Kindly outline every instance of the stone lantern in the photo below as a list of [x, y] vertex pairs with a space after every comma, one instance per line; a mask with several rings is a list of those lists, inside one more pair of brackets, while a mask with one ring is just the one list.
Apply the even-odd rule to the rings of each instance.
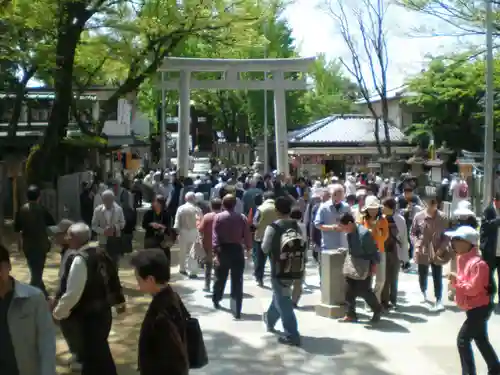
[[451, 155], [454, 153], [452, 149], [447, 148], [447, 145], [445, 140], [443, 143], [442, 141], [441, 147], [436, 150], [436, 154], [439, 160], [443, 161], [442, 168], [442, 172], [444, 175], [448, 175], [447, 164]]
[[414, 151], [414, 155], [405, 162], [411, 167], [411, 175], [415, 177], [417, 181], [418, 185], [419, 192], [420, 194], [424, 193], [425, 187], [427, 184], [427, 177], [424, 171], [424, 166], [426, 162], [427, 151], [422, 149], [421, 147], [417, 147]]

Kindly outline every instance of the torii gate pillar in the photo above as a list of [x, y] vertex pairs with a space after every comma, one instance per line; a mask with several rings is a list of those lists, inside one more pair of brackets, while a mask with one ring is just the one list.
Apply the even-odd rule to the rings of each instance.
[[[167, 58], [158, 71], [165, 72], [179, 72], [181, 76], [177, 79], [163, 80], [156, 86], [164, 90], [179, 90], [179, 114], [177, 148], [177, 160], [179, 176], [187, 177], [189, 172], [190, 105], [190, 89], [244, 90], [274, 90], [275, 140], [278, 172], [288, 176], [289, 172], [287, 127], [286, 118], [286, 98], [285, 91], [290, 90], [302, 90], [307, 89], [307, 83], [304, 74], [299, 79], [289, 78], [285, 79], [285, 72], [289, 73], [306, 73], [316, 58], [262, 59], [213, 59], [179, 58]], [[191, 77], [191, 72], [222, 72], [222, 79], [212, 80], [196, 80]], [[272, 72], [272, 79], [263, 81], [247, 79], [239, 74], [246, 72]], [[162, 129], [161, 139], [164, 139], [164, 129]], [[165, 153], [162, 157], [163, 164], [165, 164]], [[165, 104], [162, 98], [162, 109]]]

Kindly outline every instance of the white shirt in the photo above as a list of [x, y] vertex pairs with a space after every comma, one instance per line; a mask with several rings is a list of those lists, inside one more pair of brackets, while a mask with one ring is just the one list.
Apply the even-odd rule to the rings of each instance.
[[112, 210], [108, 209], [107, 208], [104, 212], [105, 219], [109, 226], [110, 224], [111, 226], [111, 222], [112, 214], [113, 214]]
[[79, 301], [83, 293], [87, 280], [87, 266], [83, 256], [77, 255], [73, 260], [68, 275], [65, 293], [62, 295], [53, 311], [53, 315], [54, 319], [59, 320], [65, 319], [69, 317], [73, 308], [74, 308]]
[[200, 209], [196, 206], [189, 202], [187, 202], [179, 207], [176, 213], [174, 224], [173, 228], [179, 231], [197, 231], [197, 226], [199, 218], [201, 218], [202, 214]]

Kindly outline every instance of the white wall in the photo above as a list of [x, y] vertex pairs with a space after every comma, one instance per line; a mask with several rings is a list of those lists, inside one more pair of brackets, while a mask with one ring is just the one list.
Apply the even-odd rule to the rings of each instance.
[[[407, 112], [402, 108], [398, 99], [389, 100], [388, 105], [389, 119], [400, 129], [404, 129], [411, 125], [412, 121], [411, 113]], [[363, 103], [356, 104], [358, 111], [363, 114], [371, 116], [372, 114], [368, 108], [367, 104]], [[373, 106], [378, 116], [381, 117], [382, 115], [382, 108], [381, 101], [373, 102]]]
[[149, 136], [150, 131], [149, 120], [145, 115], [133, 108], [133, 105], [126, 99], [121, 99], [118, 101], [117, 120], [105, 122], [103, 132], [108, 135], [119, 136], [129, 136], [132, 131], [136, 134], [142, 136]]

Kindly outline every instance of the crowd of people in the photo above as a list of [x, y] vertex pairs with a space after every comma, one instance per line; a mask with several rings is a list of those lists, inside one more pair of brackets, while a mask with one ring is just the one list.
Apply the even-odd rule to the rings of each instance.
[[[193, 366], [193, 346], [187, 333], [190, 316], [181, 299], [169, 285], [173, 244], [179, 245], [179, 273], [192, 280], [202, 276], [204, 292], [211, 293], [214, 309], [220, 309], [227, 280], [230, 274], [230, 310], [235, 320], [242, 318], [245, 258], [252, 258], [255, 283], [260, 287], [270, 282], [273, 297], [263, 319], [267, 332], [275, 332], [276, 321], [281, 320], [284, 332], [277, 340], [284, 345], [301, 346], [299, 326], [294, 310], [299, 305], [306, 274], [306, 262], [317, 262], [321, 274], [322, 252], [335, 249], [346, 254], [343, 271], [345, 282], [345, 315], [340, 321], [346, 323], [357, 321], [356, 298], [362, 297], [373, 312], [371, 324], [390, 318], [385, 312], [398, 308], [398, 280], [401, 272], [416, 271], [424, 305], [432, 302], [427, 292], [429, 269], [433, 280], [432, 311], [443, 312], [443, 266], [450, 264], [448, 298], [465, 311], [466, 319], [458, 334], [457, 342], [463, 374], [476, 374], [471, 342], [475, 342], [488, 366], [488, 375], [500, 374], [498, 358], [488, 339], [487, 323], [494, 307], [493, 298], [497, 292], [493, 274], [500, 264], [500, 195], [486, 208], [480, 223], [470, 206], [468, 192], [462, 185], [452, 188], [451, 201], [455, 198], [452, 217], [448, 217], [439, 209], [449, 193], [418, 197], [414, 178], [403, 176], [398, 182], [375, 175], [348, 175], [344, 182], [333, 175], [321, 182], [300, 178], [293, 181], [276, 174], [264, 175], [226, 170], [193, 179], [155, 171], [140, 174], [132, 181], [111, 180], [106, 184], [95, 181], [84, 185], [80, 199], [82, 222], [75, 222], [65, 219], [57, 224], [39, 201], [40, 191], [35, 185], [28, 188], [27, 203], [20, 209], [14, 224], [31, 275], [30, 286], [12, 279], [9, 250], [0, 246], [0, 324], [9, 329], [0, 329], [0, 373], [7, 375], [53, 375], [55, 371], [55, 331], [53, 321], [58, 323], [72, 354], [69, 366], [85, 375], [112, 375], [117, 373], [108, 342], [113, 317], [112, 308], [119, 314], [127, 311], [119, 277], [120, 260], [127, 252], [140, 290], [153, 296], [138, 337], [138, 370], [143, 375], [163, 374], [186, 375]], [[54, 244], [61, 249], [58, 291], [51, 295], [43, 283], [43, 272], [47, 254]], [[139, 225], [144, 231], [143, 247], [133, 252], [132, 240]], [[269, 281], [264, 275], [268, 259], [270, 266]], [[136, 211], [145, 207], [141, 219]]]

